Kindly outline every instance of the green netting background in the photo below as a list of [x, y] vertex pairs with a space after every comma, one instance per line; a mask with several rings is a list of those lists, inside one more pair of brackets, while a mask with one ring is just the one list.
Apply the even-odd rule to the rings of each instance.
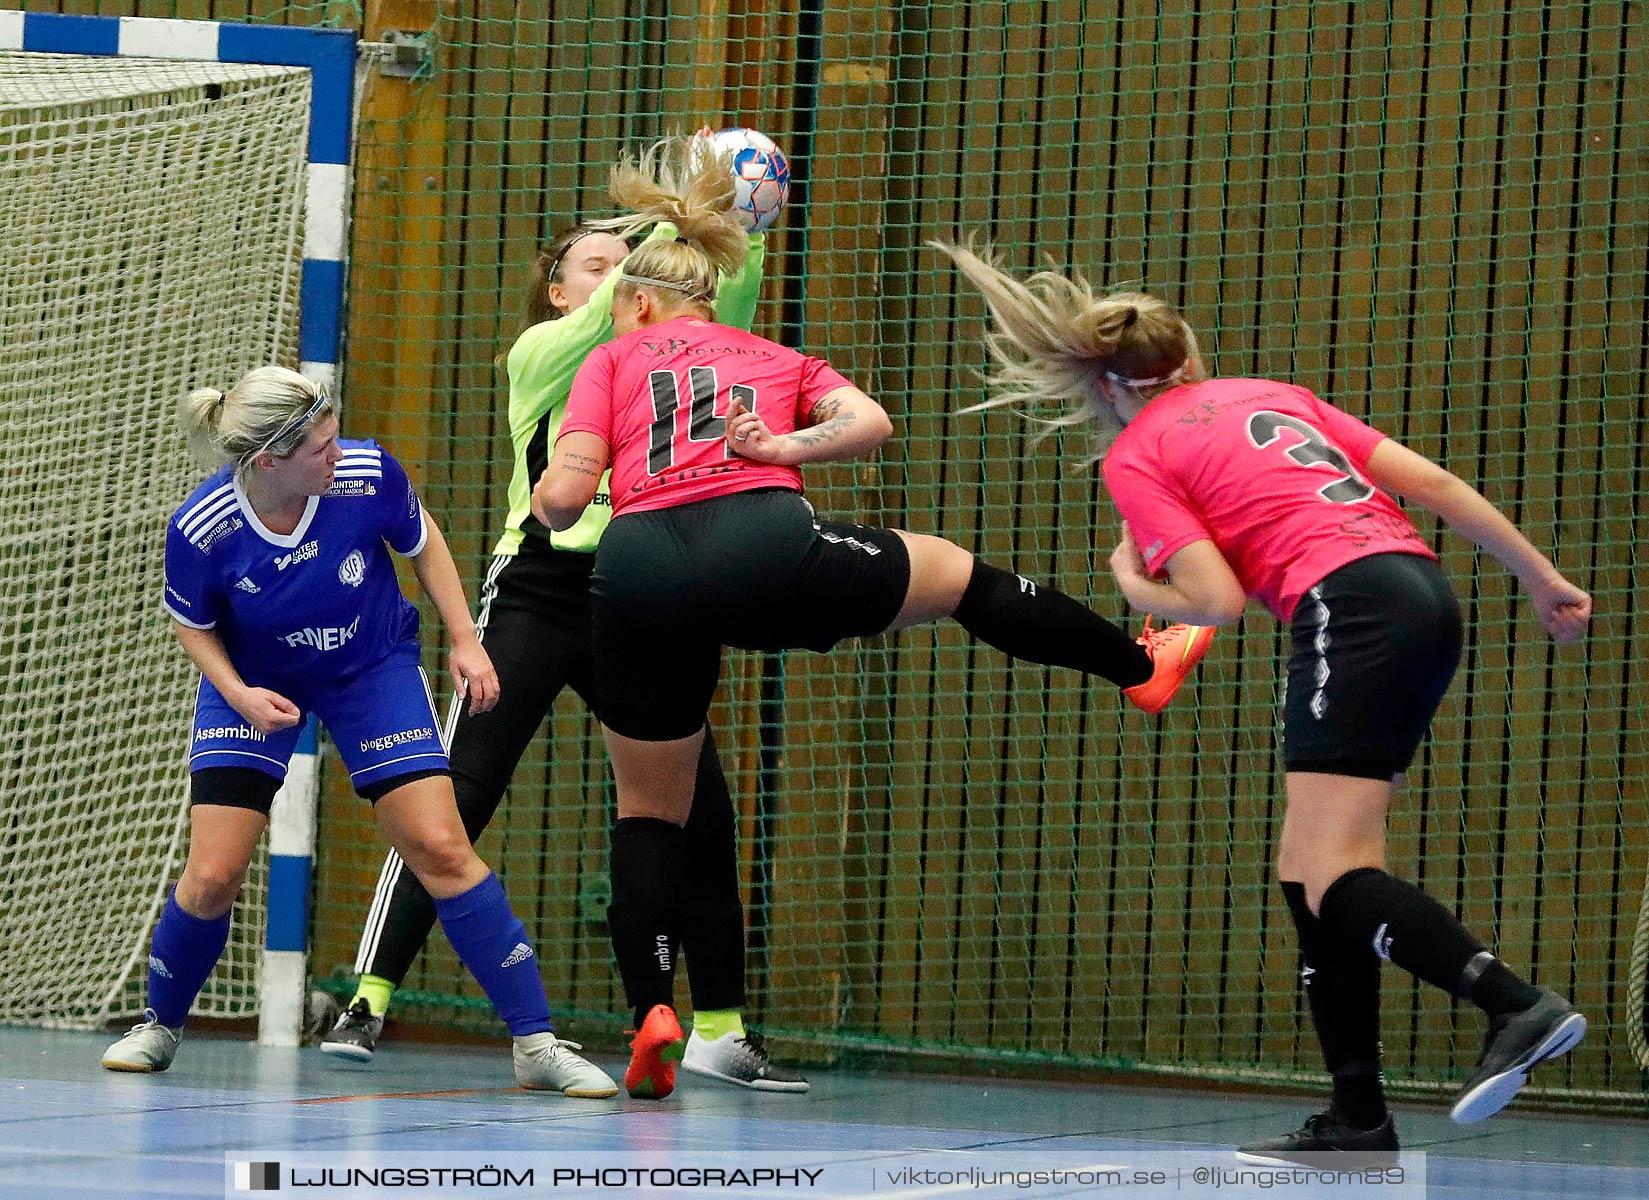
[[[1139, 281], [1184, 307], [1220, 373], [1282, 376], [1312, 388], [1481, 485], [1598, 600], [1592, 640], [1555, 652], [1501, 568], [1453, 537], [1437, 539], [1468, 610], [1471, 645], [1429, 747], [1391, 813], [1390, 862], [1461, 914], [1512, 963], [1576, 998], [1595, 1033], [1542, 1081], [1553, 1098], [1617, 1103], [1642, 1093], [1627, 986], [1649, 843], [1634, 597], [1649, 463], [1649, 38], [1640, 4], [1443, 0], [1379, 3], [816, 3], [511, 2], [253, 5], [157, 2], [62, 9], [416, 29], [433, 19], [434, 68], [411, 82], [367, 75], [361, 101], [346, 398], [349, 431], [381, 437], [414, 469], [474, 592], [499, 524], [508, 459], [495, 358], [517, 330], [524, 269], [537, 243], [580, 214], [606, 210], [605, 164], [661, 129], [752, 123], [789, 149], [799, 187], [771, 245], [759, 331], [828, 357], [891, 409], [898, 436], [874, 464], [810, 471], [813, 499], [825, 511], [937, 533], [1121, 613], [1105, 564], [1116, 522], [1080, 444], [1036, 443], [1011, 417], [956, 414], [979, 395], [981, 310], [922, 239], [978, 229], [1022, 269], [1049, 259], [1108, 282]], [[1158, 721], [1068, 674], [1014, 666], [947, 626], [783, 660], [733, 655], [714, 717], [737, 798], [750, 903], [752, 1014], [788, 1053], [817, 1060], [869, 1049], [991, 1064], [1135, 1065], [1215, 1076], [1310, 1078], [1319, 1060], [1298, 999], [1294, 941], [1268, 866], [1281, 818], [1273, 713], [1281, 637], [1257, 612], [1218, 640], [1195, 685]], [[593, 729], [570, 695], [558, 706], [481, 845], [537, 940], [553, 1002], [582, 1035], [612, 1045], [624, 1018], [603, 932], [606, 775]], [[381, 857], [367, 814], [334, 771], [323, 802], [315, 970], [346, 974]], [[1481, 1018], [1392, 969], [1383, 994], [1388, 1072], [1422, 1091], [1475, 1058]], [[444, 943], [430, 945], [397, 1011], [428, 1023], [497, 1029]]]

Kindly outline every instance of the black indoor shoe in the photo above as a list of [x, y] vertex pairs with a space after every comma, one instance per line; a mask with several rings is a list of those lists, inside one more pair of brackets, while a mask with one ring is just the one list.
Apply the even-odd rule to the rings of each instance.
[[383, 1016], [373, 1016], [365, 998], [357, 998], [342, 1014], [334, 1026], [321, 1041], [320, 1050], [324, 1053], [350, 1062], [366, 1065], [371, 1063], [377, 1041], [382, 1032], [384, 1021]]
[[1492, 1019], [1478, 1068], [1461, 1092], [1450, 1113], [1455, 1123], [1472, 1124], [1494, 1115], [1513, 1099], [1537, 1063], [1565, 1054], [1582, 1040], [1587, 1028], [1587, 1020], [1557, 993], [1542, 987], [1540, 999], [1528, 1009]]
[[1350, 1124], [1332, 1104], [1328, 1110], [1309, 1117], [1300, 1129], [1282, 1136], [1245, 1145], [1238, 1149], [1237, 1158], [1255, 1164], [1289, 1166], [1302, 1165], [1326, 1169], [1355, 1169], [1388, 1166], [1396, 1163], [1399, 1147], [1393, 1120], [1389, 1113], [1380, 1125], [1368, 1131]]

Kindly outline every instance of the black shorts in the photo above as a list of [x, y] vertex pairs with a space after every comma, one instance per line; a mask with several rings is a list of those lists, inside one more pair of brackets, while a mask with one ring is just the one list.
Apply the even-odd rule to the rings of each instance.
[[1458, 604], [1436, 562], [1414, 554], [1386, 553], [1357, 560], [1332, 572], [1303, 596], [1292, 617], [1293, 651], [1288, 665], [1283, 702], [1283, 750], [1286, 769], [1385, 780], [1408, 769], [1459, 663], [1463, 630]]
[[[191, 805], [212, 805], [242, 808], [269, 816], [277, 793], [283, 781], [262, 771], [250, 768], [217, 766], [204, 768], [191, 773]], [[406, 784], [429, 777], [450, 777], [450, 770], [438, 767], [423, 767], [380, 779], [357, 788], [357, 794], [375, 804], [384, 796]]]
[[597, 708], [604, 722], [620, 734], [641, 740], [661, 741], [687, 737], [702, 727], [718, 678], [723, 646], [762, 651], [802, 648], [825, 652], [842, 639], [879, 633], [889, 628], [906, 599], [910, 572], [908, 552], [898, 534], [880, 528], [816, 520], [811, 506], [796, 492], [766, 489], [614, 518], [600, 542], [591, 579]]

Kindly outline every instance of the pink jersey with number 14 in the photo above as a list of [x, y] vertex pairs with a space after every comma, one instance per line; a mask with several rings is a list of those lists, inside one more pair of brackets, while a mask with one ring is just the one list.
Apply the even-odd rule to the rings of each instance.
[[1366, 478], [1368, 458], [1385, 435], [1294, 385], [1262, 379], [1216, 379], [1172, 389], [1154, 400], [1126, 427], [1105, 456], [1106, 486], [1152, 573], [1162, 569], [1173, 553], [1198, 540], [1212, 540], [1227, 560], [1247, 594], [1286, 622], [1303, 594], [1340, 566], [1370, 555], [1397, 552], [1436, 557], [1395, 502]]
[[725, 441], [725, 418], [732, 398], [759, 415], [775, 436], [806, 426], [816, 402], [832, 391], [851, 384], [829, 364], [750, 333], [693, 317], [680, 317], [631, 332], [594, 350], [576, 374], [558, 438], [574, 432], [593, 432], [609, 445], [613, 515], [670, 507], [757, 488], [776, 487], [802, 491], [802, 475], [797, 467], [763, 464], [739, 456]]

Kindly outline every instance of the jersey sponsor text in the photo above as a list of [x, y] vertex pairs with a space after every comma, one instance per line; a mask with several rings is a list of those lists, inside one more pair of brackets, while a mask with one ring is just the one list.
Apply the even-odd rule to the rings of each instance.
[[195, 730], [195, 742], [225, 738], [237, 738], [260, 742], [267, 740], [267, 735], [248, 725], [240, 724], [229, 726], [206, 727]]
[[317, 557], [319, 542], [315, 538], [298, 547], [289, 554], [277, 556], [274, 561], [278, 572], [284, 572], [288, 567]]
[[429, 740], [434, 737], [434, 730], [429, 727], [417, 727], [374, 738], [361, 740], [359, 749], [363, 752], [380, 751], [403, 745]]
[[347, 627], [307, 627], [282, 636], [281, 640], [291, 647], [307, 646], [322, 651], [336, 650], [347, 644], [355, 635], [361, 622], [358, 615]]
[[217, 543], [244, 527], [244, 523], [238, 516], [229, 516], [220, 521], [206, 533], [195, 540], [196, 546], [204, 553], [209, 553]]
[[377, 494], [377, 487], [371, 480], [357, 477], [335, 477], [333, 484], [325, 495], [333, 497], [354, 496], [372, 496]]

